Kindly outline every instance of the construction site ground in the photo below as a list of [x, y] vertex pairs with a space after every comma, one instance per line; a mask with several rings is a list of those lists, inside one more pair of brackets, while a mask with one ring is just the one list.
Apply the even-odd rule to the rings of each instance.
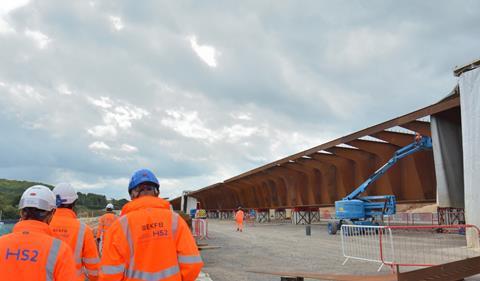
[[[263, 271], [287, 271], [350, 274], [376, 274], [380, 264], [371, 262], [352, 260], [343, 265], [344, 258], [342, 254], [340, 236], [327, 235], [326, 224], [311, 225], [311, 236], [306, 236], [305, 225], [279, 224], [257, 224], [252, 227], [246, 226], [243, 232], [237, 232], [233, 221], [217, 220], [209, 220], [209, 239], [201, 242], [211, 245], [217, 245], [222, 248], [202, 251], [202, 255], [205, 265], [203, 270], [215, 281], [260, 281], [281, 280], [277, 277], [247, 272], [256, 270]], [[480, 275], [465, 280], [474, 281], [480, 281]], [[383, 268], [379, 273], [388, 273], [390, 268]]]

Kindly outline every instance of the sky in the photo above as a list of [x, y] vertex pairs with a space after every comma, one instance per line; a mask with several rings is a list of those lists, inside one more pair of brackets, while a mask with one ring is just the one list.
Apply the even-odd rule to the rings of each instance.
[[227, 179], [251, 169], [437, 102], [452, 90], [457, 81], [452, 72], [454, 68], [480, 58], [480, 1], [412, 1], [273, 1], [128, 1], [0, 0], [0, 178], [38, 181], [48, 183], [71, 182], [79, 191], [100, 193], [115, 198], [127, 197], [127, 184], [132, 173], [139, 168], [150, 168], [160, 180], [161, 196], [175, 198], [184, 190], [195, 190]]

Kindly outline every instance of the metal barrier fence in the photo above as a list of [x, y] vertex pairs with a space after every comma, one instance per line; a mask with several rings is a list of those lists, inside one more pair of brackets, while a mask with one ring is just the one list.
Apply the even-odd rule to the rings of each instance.
[[208, 223], [207, 219], [192, 219], [192, 232], [193, 236], [199, 240], [210, 239], [210, 238], [208, 235]]
[[[375, 262], [381, 264], [378, 270], [382, 268], [385, 263], [385, 261], [390, 262], [394, 252], [392, 234], [390, 229], [385, 229], [381, 226], [368, 226], [346, 225], [342, 225], [341, 230], [341, 235], [342, 253], [345, 258], [343, 265], [345, 265], [348, 260], [353, 259]], [[390, 249], [385, 249], [386, 244], [383, 240], [390, 240]], [[383, 237], [379, 234], [383, 232]]]
[[394, 224], [411, 225], [438, 225], [438, 213], [398, 213], [390, 216], [385, 216], [384, 219], [385, 224], [390, 225]]
[[465, 231], [475, 231], [478, 240], [479, 229], [475, 226], [471, 225], [426, 225], [418, 226], [414, 225], [406, 226], [370, 226], [342, 225], [341, 232], [342, 252], [345, 258], [344, 264], [351, 259], [355, 259], [376, 262], [381, 264], [379, 270], [385, 265], [389, 266], [393, 269], [398, 266], [432, 266], [440, 264], [459, 260], [480, 255], [478, 249], [468, 247], [465, 235]]

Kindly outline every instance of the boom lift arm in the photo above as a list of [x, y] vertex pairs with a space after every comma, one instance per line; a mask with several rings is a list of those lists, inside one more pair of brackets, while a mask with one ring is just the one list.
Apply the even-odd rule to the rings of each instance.
[[367, 190], [367, 188], [379, 178], [395, 164], [399, 160], [409, 155], [422, 150], [432, 149], [432, 141], [430, 137], [424, 136], [419, 136], [416, 141], [400, 149], [395, 152], [393, 157], [385, 164], [381, 167], [364, 182], [350, 194], [343, 198], [343, 200], [350, 200], [358, 198], [358, 196]]
[[396, 200], [394, 195], [370, 196], [359, 197], [366, 191], [368, 187], [384, 174], [401, 159], [419, 151], [432, 149], [432, 141], [430, 137], [420, 135], [416, 134], [414, 142], [396, 151], [391, 159], [376, 171], [364, 182], [352, 192], [341, 200], [335, 202], [336, 217], [339, 221], [328, 222], [328, 232], [333, 235], [338, 231], [343, 223], [350, 223], [360, 225], [375, 225], [374, 219], [376, 216], [391, 215], [396, 213]]

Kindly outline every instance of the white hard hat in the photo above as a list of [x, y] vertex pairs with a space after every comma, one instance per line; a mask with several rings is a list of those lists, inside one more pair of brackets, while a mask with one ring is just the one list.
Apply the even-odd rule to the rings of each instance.
[[55, 196], [59, 198], [59, 204], [71, 204], [78, 199], [78, 196], [75, 190], [70, 183], [60, 183], [54, 187], [53, 192]]
[[114, 207], [113, 204], [110, 203], [106, 205], [106, 209], [112, 209], [113, 211]]
[[54, 193], [47, 187], [40, 185], [36, 185], [27, 189], [22, 195], [19, 204], [19, 209], [21, 209], [29, 207], [36, 208], [41, 210], [50, 211], [56, 208], [56, 201]]

